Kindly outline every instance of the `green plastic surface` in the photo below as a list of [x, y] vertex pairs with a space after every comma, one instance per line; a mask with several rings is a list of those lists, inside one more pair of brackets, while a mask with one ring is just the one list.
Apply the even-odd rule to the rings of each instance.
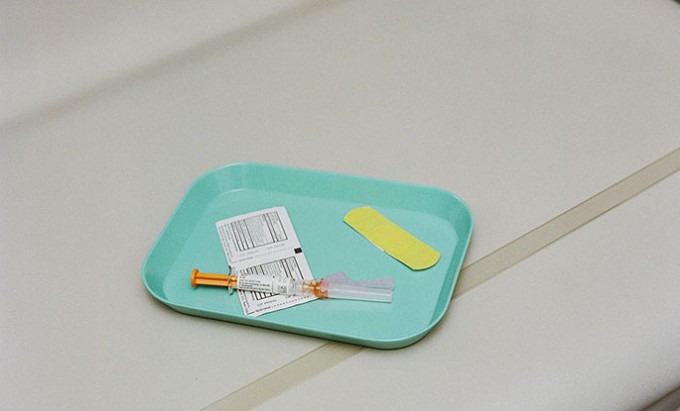
[[[188, 314], [384, 349], [400, 348], [420, 340], [440, 321], [449, 306], [472, 231], [472, 216], [466, 204], [456, 195], [437, 188], [367, 178], [252, 163], [240, 163], [221, 167], [205, 174], [192, 184], [148, 255], [143, 267], [143, 280], [148, 290], [154, 297], [178, 311]], [[395, 285], [392, 304], [343, 300], [318, 300], [253, 318], [244, 315], [236, 294], [231, 295], [223, 288], [207, 287], [191, 288], [190, 273], [195, 266], [206, 272], [227, 273], [228, 265], [214, 224], [219, 220], [275, 206], [286, 206], [314, 277], [320, 277], [342, 271], [355, 280], [388, 276], [394, 277]], [[344, 215], [353, 208], [370, 205], [395, 223], [442, 253], [439, 263], [424, 271], [413, 271], [376, 247], [343, 222]]]

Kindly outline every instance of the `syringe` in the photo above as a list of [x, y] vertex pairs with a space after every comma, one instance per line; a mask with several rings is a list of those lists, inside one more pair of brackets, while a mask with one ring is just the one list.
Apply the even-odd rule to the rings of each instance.
[[191, 275], [191, 286], [204, 285], [227, 287], [232, 293], [234, 289], [277, 294], [294, 295], [305, 295], [314, 296], [322, 299], [331, 298], [386, 302], [391, 302], [394, 285], [393, 279], [389, 277], [360, 281], [356, 282], [351, 280], [342, 272], [336, 273], [320, 279], [315, 279], [307, 281], [284, 277], [255, 274], [221, 274], [203, 273], [194, 268]]

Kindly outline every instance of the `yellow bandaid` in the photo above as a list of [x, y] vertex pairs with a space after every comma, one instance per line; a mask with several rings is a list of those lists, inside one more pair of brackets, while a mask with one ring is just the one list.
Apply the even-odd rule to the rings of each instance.
[[414, 270], [422, 270], [433, 266], [440, 259], [440, 253], [391, 221], [371, 207], [360, 207], [352, 210], [345, 215], [344, 222], [385, 252]]

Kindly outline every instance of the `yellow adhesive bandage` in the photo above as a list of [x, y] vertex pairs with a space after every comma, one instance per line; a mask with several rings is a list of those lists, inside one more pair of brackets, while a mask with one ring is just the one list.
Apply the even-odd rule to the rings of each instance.
[[433, 266], [440, 259], [440, 253], [391, 221], [371, 207], [361, 207], [352, 210], [345, 215], [344, 222], [385, 252], [414, 270], [422, 270]]

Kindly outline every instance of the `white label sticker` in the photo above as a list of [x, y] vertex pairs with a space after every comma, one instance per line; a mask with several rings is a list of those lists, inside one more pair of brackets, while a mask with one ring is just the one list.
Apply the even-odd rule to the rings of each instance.
[[275, 277], [256, 275], [242, 274], [238, 276], [237, 284], [236, 288], [240, 290], [247, 291], [261, 292], [270, 293], [274, 293], [275, 291], [274, 285]]
[[240, 274], [237, 278], [237, 284], [236, 288], [240, 290], [258, 292], [280, 294], [288, 294], [292, 287], [291, 278], [287, 278], [254, 274]]

